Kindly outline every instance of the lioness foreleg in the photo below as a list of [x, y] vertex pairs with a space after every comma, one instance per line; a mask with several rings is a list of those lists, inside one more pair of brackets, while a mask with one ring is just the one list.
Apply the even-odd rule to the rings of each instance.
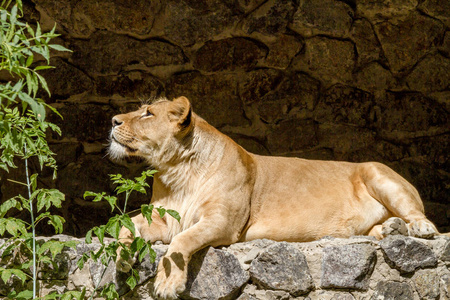
[[165, 299], [176, 299], [178, 294], [184, 291], [186, 287], [188, 264], [193, 254], [199, 250], [208, 246], [216, 246], [224, 244], [230, 244], [237, 241], [237, 237], [233, 239], [229, 230], [226, 223], [216, 219], [203, 219], [190, 228], [180, 233], [174, 237], [165, 256], [161, 260], [159, 264], [155, 281], [155, 294], [159, 297]]
[[[157, 212], [153, 211], [152, 216], [153, 221], [149, 226], [147, 219], [141, 214], [138, 215], [132, 218], [132, 220], [135, 226], [135, 233], [136, 237], [142, 237], [144, 240], [153, 242], [158, 241], [162, 241], [168, 243], [169, 241], [167, 240], [168, 236], [167, 232], [168, 230], [166, 222], [161, 218]], [[135, 257], [130, 257], [127, 259], [123, 259], [121, 255], [122, 247], [118, 247], [117, 254], [116, 267], [119, 271], [124, 272], [128, 272], [131, 268], [135, 262]], [[123, 226], [119, 234], [119, 241], [128, 247], [130, 246], [134, 239], [133, 235], [130, 230]]]

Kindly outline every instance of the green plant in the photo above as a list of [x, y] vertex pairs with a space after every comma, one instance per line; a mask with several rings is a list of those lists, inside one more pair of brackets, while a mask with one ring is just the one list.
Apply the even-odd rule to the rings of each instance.
[[[56, 125], [45, 120], [47, 110], [58, 112], [41, 99], [36, 97], [39, 89], [43, 89], [50, 95], [46, 80], [37, 72], [49, 68], [50, 50], [68, 51], [60, 45], [50, 44], [50, 40], [57, 36], [54, 28], [49, 32], [42, 32], [39, 23], [35, 26], [19, 21], [23, 13], [22, 2], [18, 0], [13, 5], [11, 0], [3, 0], [0, 5], [0, 71], [7, 71], [12, 79], [5, 84], [0, 84], [0, 168], [8, 172], [10, 168], [17, 168], [17, 162], [21, 157], [25, 171], [24, 182], [12, 180], [9, 181], [26, 186], [28, 193], [27, 197], [20, 194], [0, 204], [0, 235], [9, 235], [8, 240], [0, 247], [3, 265], [0, 269], [0, 278], [5, 282], [18, 278], [24, 284], [27, 280], [32, 279], [32, 290], [27, 290], [24, 286], [22, 291], [12, 290], [7, 298], [16, 299], [33, 299], [37, 297], [37, 269], [46, 265], [55, 265], [54, 258], [66, 247], [76, 247], [76, 242], [47, 241], [40, 243], [36, 241], [36, 225], [46, 219], [54, 228], [56, 233], [62, 233], [64, 220], [61, 216], [49, 214], [49, 208], [53, 206], [60, 209], [64, 196], [59, 190], [38, 188], [38, 174], [29, 174], [29, 159], [36, 157], [41, 168], [45, 166], [52, 168], [56, 178], [57, 165], [46, 139], [48, 129], [60, 134], [60, 130]], [[47, 295], [44, 299], [68, 299], [84, 297], [84, 291], [77, 292], [71, 291], [61, 295], [54, 293]], [[11, 209], [24, 210], [29, 212], [30, 222], [6, 216]], [[37, 57], [42, 57], [41, 61], [35, 61]]]
[[[52, 207], [60, 208], [65, 195], [55, 189], [38, 188], [38, 174], [30, 174], [29, 164], [30, 158], [36, 158], [41, 169], [49, 166], [53, 171], [53, 178], [56, 178], [57, 166], [54, 156], [46, 140], [47, 132], [52, 131], [60, 135], [61, 131], [56, 125], [45, 120], [48, 110], [60, 116], [56, 110], [36, 96], [41, 88], [50, 95], [46, 81], [38, 71], [49, 69], [50, 49], [61, 51], [69, 51], [60, 45], [50, 44], [50, 40], [57, 36], [54, 28], [49, 32], [42, 32], [39, 23], [34, 26], [20, 21], [23, 11], [21, 0], [2, 0], [0, 4], [0, 70], [8, 73], [11, 79], [4, 84], [0, 84], [0, 168], [7, 172], [12, 168], [24, 167], [25, 175], [23, 181], [7, 179], [26, 187], [27, 195], [18, 195], [3, 202], [0, 206], [0, 236], [8, 236], [5, 243], [0, 244], [1, 263], [0, 268], [0, 277], [5, 283], [17, 280], [23, 285], [18, 289], [13, 288], [8, 295], [8, 299], [84, 299], [87, 290], [71, 291], [61, 294], [54, 292], [39, 298], [37, 294], [37, 271], [39, 267], [43, 271], [46, 266], [57, 268], [55, 258], [63, 251], [64, 247], [76, 247], [76, 242], [72, 241], [63, 242], [54, 240], [36, 241], [36, 225], [45, 220], [54, 227], [56, 233], [61, 233], [65, 220], [60, 216], [51, 214], [48, 210]], [[151, 244], [140, 238], [135, 238], [129, 248], [118, 239], [120, 228], [125, 225], [134, 234], [134, 226], [126, 210], [128, 199], [132, 191], [144, 193], [147, 186], [146, 179], [156, 171], [147, 171], [134, 180], [126, 179], [119, 174], [110, 177], [117, 185], [116, 194], [125, 193], [125, 203], [123, 209], [117, 206], [117, 196], [108, 196], [104, 193], [86, 192], [85, 197], [94, 196], [94, 201], [106, 200], [111, 206], [112, 210], [116, 209], [121, 213], [111, 218], [107, 224], [93, 228], [86, 236], [86, 242], [91, 243], [93, 234], [98, 237], [102, 245], [98, 251], [87, 253], [78, 262], [80, 269], [89, 257], [104, 264], [116, 259], [118, 246], [124, 247], [120, 254], [126, 257], [133, 256], [138, 252], [140, 261], [147, 253], [154, 261], [155, 253], [151, 248]], [[148, 205], [143, 205], [141, 211], [150, 223], [153, 209], [157, 210], [162, 217], [166, 212], [179, 220], [178, 214], [174, 211]], [[30, 221], [9, 217], [7, 213], [14, 209], [28, 211]], [[113, 299], [118, 297], [113, 285], [107, 285], [101, 293], [102, 297]], [[138, 281], [138, 273], [134, 270], [126, 283], [133, 289]], [[111, 235], [116, 241], [108, 244], [104, 243], [105, 234]], [[25, 284], [32, 281], [32, 290], [27, 289]]]
[[[133, 180], [123, 178], [121, 174], [114, 175], [110, 175], [111, 179], [117, 186], [115, 192], [118, 194], [125, 193], [125, 203], [122, 210], [117, 203], [118, 198], [115, 196], [106, 195], [106, 193], [85, 192], [84, 197], [94, 197], [93, 202], [105, 200], [109, 203], [112, 212], [116, 209], [119, 213], [109, 219], [107, 224], [92, 228], [86, 235], [85, 239], [88, 244], [92, 243], [92, 235], [97, 236], [101, 245], [100, 249], [83, 254], [81, 258], [78, 262], [78, 266], [81, 270], [85, 263], [89, 258], [96, 262], [100, 261], [106, 268], [111, 261], [117, 260], [117, 250], [121, 247], [120, 255], [126, 262], [129, 257], [134, 257], [139, 253], [138, 258], [141, 262], [147, 254], [149, 255], [151, 263], [155, 261], [156, 255], [155, 251], [151, 248], [151, 242], [147, 241], [140, 237], [136, 237], [135, 227], [129, 215], [126, 211], [129, 196], [134, 191], [146, 194], [146, 190], [149, 186], [146, 179], [153, 176], [157, 171], [153, 170], [147, 170]], [[180, 221], [180, 216], [176, 211], [146, 204], [141, 206], [141, 212], [150, 225], [152, 221], [152, 213], [154, 209], [157, 210], [162, 219], [166, 213]], [[108, 299], [118, 299], [119, 296], [113, 283], [104, 287], [100, 295]], [[119, 237], [119, 232], [123, 225], [132, 233], [134, 240], [129, 246], [123, 243]], [[135, 287], [139, 281], [139, 273], [131, 267], [131, 272], [126, 282], [131, 289]], [[115, 239], [109, 243], [104, 242], [105, 234], [108, 234]], [[95, 290], [90, 299], [92, 298], [98, 288], [102, 278], [100, 278], [96, 285]]]

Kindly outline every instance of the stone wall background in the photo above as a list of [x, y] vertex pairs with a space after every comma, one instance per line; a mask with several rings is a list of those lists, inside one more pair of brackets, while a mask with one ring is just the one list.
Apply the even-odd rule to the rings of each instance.
[[[115, 164], [106, 157], [105, 147], [113, 114], [132, 111], [143, 102], [162, 96], [170, 98], [185, 95], [191, 100], [196, 112], [250, 151], [262, 154], [295, 156], [316, 159], [348, 160], [357, 162], [374, 160], [386, 163], [415, 185], [424, 199], [428, 216], [443, 231], [450, 231], [449, 163], [450, 47], [450, 2], [435, 0], [378, 1], [368, 0], [204, 0], [133, 1], [117, 0], [25, 0], [26, 20], [31, 23], [38, 21], [49, 31], [56, 21], [60, 36], [57, 42], [74, 51], [70, 53], [55, 53], [52, 63], [56, 68], [45, 73], [52, 95], [49, 100], [65, 118], [51, 117], [60, 126], [64, 135], [51, 137], [51, 146], [57, 154], [59, 176], [55, 183], [45, 171], [40, 180], [43, 186], [55, 186], [65, 193], [67, 198], [61, 213], [67, 221], [65, 233], [81, 237], [91, 226], [104, 223], [110, 215], [109, 207], [82, 199], [85, 190], [112, 192], [114, 188], [109, 182], [107, 174], [121, 173], [127, 176], [137, 175], [143, 167], [135, 162]], [[9, 175], [1, 174], [1, 201], [15, 195], [21, 190], [5, 181], [7, 177], [19, 178], [25, 172], [15, 169]], [[137, 196], [132, 202], [135, 207], [148, 200], [146, 196]]]

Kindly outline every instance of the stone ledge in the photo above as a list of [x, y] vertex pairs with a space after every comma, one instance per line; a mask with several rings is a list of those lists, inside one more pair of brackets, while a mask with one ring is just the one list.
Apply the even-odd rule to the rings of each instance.
[[[189, 265], [189, 276], [186, 291], [181, 295], [182, 299], [353, 299], [384, 299], [389, 296], [398, 299], [450, 299], [450, 238], [442, 236], [427, 240], [397, 235], [378, 241], [369, 237], [358, 236], [347, 239], [326, 237], [318, 241], [303, 243], [291, 243], [262, 240], [234, 244], [227, 247], [213, 248], [209, 247], [200, 251], [194, 256]], [[105, 267], [99, 264], [89, 263], [81, 270], [76, 265], [78, 258], [86, 251], [99, 247], [98, 243], [87, 245], [82, 239], [76, 249], [67, 249], [55, 259], [60, 268], [59, 272], [51, 272], [40, 281], [40, 289], [43, 294], [56, 290], [61, 292], [66, 289], [77, 290], [86, 287], [88, 293], [92, 291]], [[136, 266], [141, 278], [138, 286], [131, 292], [125, 282], [126, 274], [116, 272], [114, 263], [110, 263], [100, 286], [114, 281], [123, 299], [136, 299], [143, 300], [152, 299], [153, 280], [158, 262], [167, 249], [167, 245], [153, 245], [157, 255], [156, 262], [151, 264], [148, 258]], [[0, 297], [12, 283], [4, 284], [0, 279]], [[42, 239], [76, 239], [69, 236], [58, 235]]]

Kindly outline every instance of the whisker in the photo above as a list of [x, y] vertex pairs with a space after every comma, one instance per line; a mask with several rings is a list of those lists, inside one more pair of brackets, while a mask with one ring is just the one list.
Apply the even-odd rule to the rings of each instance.
[[140, 139], [135, 137], [132, 137], [132, 139], [142, 143], [144, 142]]

